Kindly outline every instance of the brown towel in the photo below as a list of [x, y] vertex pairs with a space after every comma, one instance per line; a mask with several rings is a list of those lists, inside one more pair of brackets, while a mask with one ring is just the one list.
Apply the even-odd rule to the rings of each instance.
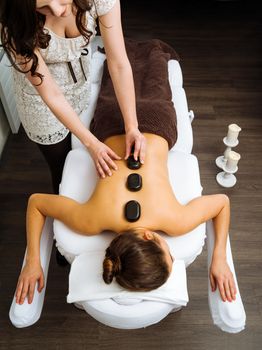
[[[176, 115], [173, 104], [171, 100], [172, 95], [168, 78], [168, 60], [173, 59], [178, 60], [179, 58], [174, 49], [167, 44], [159, 40], [155, 39], [144, 41], [138, 41], [131, 39], [125, 39], [126, 48], [127, 52], [133, 72], [135, 86], [137, 115], [140, 131], [159, 135], [166, 139], [170, 149], [175, 143], [177, 138], [176, 121]], [[104, 141], [111, 136], [125, 133], [123, 118], [115, 95], [112, 82], [109, 73], [106, 60], [105, 61], [100, 93], [98, 98], [97, 105], [90, 127], [91, 132], [101, 141]]]

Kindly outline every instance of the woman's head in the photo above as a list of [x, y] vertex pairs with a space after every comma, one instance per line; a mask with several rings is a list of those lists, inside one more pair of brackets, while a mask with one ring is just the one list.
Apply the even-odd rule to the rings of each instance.
[[24, 57], [25, 63], [31, 61], [32, 65], [30, 71], [32, 75], [41, 77], [41, 74], [36, 73], [38, 63], [38, 59], [35, 53], [35, 49], [44, 49], [48, 47], [51, 37], [44, 28], [46, 16], [63, 17], [70, 15], [73, 7], [75, 11], [76, 21], [77, 27], [81, 35], [85, 38], [87, 43], [92, 33], [87, 29], [84, 22], [86, 11], [90, 11], [93, 1], [91, 0], [7, 0], [1, 0], [0, 3], [1, 42], [3, 47], [6, 52], [11, 63], [18, 71], [22, 71], [14, 57], [18, 55]]
[[73, 0], [36, 0], [36, 11], [44, 15], [51, 15], [55, 17], [65, 17], [70, 15], [72, 11], [72, 6]]
[[165, 283], [168, 278], [172, 268], [172, 259], [167, 245], [162, 237], [156, 233], [148, 230], [142, 230], [140, 231], [128, 231], [116, 237], [107, 249], [105, 258], [103, 264], [103, 278], [106, 284], [110, 284], [115, 276], [117, 282], [124, 288], [135, 291], [147, 291], [155, 289]]

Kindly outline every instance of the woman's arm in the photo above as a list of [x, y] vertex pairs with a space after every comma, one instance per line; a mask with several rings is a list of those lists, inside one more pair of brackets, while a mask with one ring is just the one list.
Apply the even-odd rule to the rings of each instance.
[[27, 244], [27, 258], [40, 262], [40, 239], [46, 216], [59, 220], [76, 232], [84, 234], [88, 234], [87, 230], [90, 224], [90, 228], [92, 231], [92, 221], [88, 214], [88, 212], [83, 205], [70, 198], [59, 195], [45, 194], [34, 194], [29, 197], [26, 218]]
[[114, 159], [120, 159], [120, 157], [107, 146], [101, 142], [84, 126], [76, 113], [63, 94], [60, 88], [54, 80], [50, 73], [50, 72], [39, 51], [37, 49], [35, 52], [38, 58], [38, 67], [36, 72], [43, 75], [42, 84], [39, 77], [31, 75], [31, 71], [27, 72], [30, 68], [32, 63], [30, 62], [24, 64], [24, 58], [20, 56], [17, 57], [21, 69], [26, 72], [25, 75], [35, 88], [45, 103], [60, 122], [64, 125], [75, 135], [79, 138], [84, 145], [88, 148], [95, 163], [98, 172], [100, 176], [105, 177], [105, 174], [112, 175], [110, 168], [117, 169]]
[[28, 295], [28, 303], [32, 302], [36, 283], [38, 280], [38, 291], [40, 292], [44, 286], [44, 278], [40, 260], [40, 242], [42, 230], [44, 225], [45, 219], [48, 216], [61, 221], [76, 232], [86, 234], [89, 232], [99, 233], [94, 226], [91, 215], [88, 215], [89, 211], [85, 209], [87, 204], [83, 205], [69, 198], [60, 195], [40, 194], [34, 194], [30, 196], [28, 203], [26, 219], [27, 243], [26, 263], [20, 275], [17, 286], [16, 293], [16, 302], [22, 304], [24, 301], [26, 296]]
[[215, 291], [217, 285], [218, 285], [221, 297], [223, 301], [231, 301], [235, 298], [236, 288], [232, 273], [229, 268], [226, 261], [226, 248], [230, 219], [230, 204], [229, 199], [226, 195], [220, 194], [215, 195], [208, 195], [196, 198], [191, 201], [185, 206], [184, 205], [179, 216], [174, 224], [175, 230], [174, 235], [181, 235], [189, 232], [199, 225], [213, 218], [215, 233], [215, 242], [211, 267], [210, 268], [210, 280], [212, 291]]
[[130, 155], [132, 144], [135, 143], [135, 150], [134, 154], [135, 160], [139, 156], [141, 162], [144, 162], [145, 157], [146, 141], [143, 135], [139, 132], [136, 111], [135, 93], [132, 69], [126, 52], [121, 22], [120, 0], [116, 0], [116, 3], [112, 9], [106, 14], [99, 18], [99, 26], [105, 49], [108, 65], [109, 72], [112, 80], [118, 103], [124, 119], [126, 135], [126, 158]]

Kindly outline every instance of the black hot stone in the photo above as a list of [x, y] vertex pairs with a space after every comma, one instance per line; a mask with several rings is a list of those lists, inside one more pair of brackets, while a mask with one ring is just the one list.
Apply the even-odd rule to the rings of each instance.
[[129, 175], [127, 179], [127, 188], [131, 191], [139, 191], [142, 187], [142, 178], [139, 174], [135, 173], [133, 173]]
[[135, 160], [133, 155], [130, 155], [127, 160], [127, 165], [129, 169], [136, 170], [140, 168], [141, 166], [141, 164], [138, 157], [138, 160]]
[[141, 164], [138, 156], [138, 160], [135, 160], [134, 157], [135, 148], [135, 144], [133, 144], [131, 148], [131, 153], [127, 160], [127, 165], [129, 169], [135, 170], [140, 168], [142, 164]]
[[129, 222], [133, 222], [137, 221], [140, 217], [141, 213], [141, 209], [140, 205], [137, 201], [133, 200], [132, 200], [128, 202], [127, 202], [125, 206], [125, 217]]

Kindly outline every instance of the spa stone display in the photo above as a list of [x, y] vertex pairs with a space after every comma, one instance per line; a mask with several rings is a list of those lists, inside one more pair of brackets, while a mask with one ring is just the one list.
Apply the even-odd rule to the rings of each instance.
[[216, 158], [216, 165], [224, 171], [218, 173], [216, 177], [217, 182], [222, 186], [228, 188], [233, 187], [237, 181], [236, 176], [234, 176], [238, 169], [237, 164], [241, 157], [239, 153], [232, 151], [232, 148], [237, 146], [239, 143], [238, 137], [239, 133], [242, 129], [236, 124], [230, 124], [228, 127], [228, 131], [227, 136], [223, 138], [223, 142], [227, 147], [223, 155]]

